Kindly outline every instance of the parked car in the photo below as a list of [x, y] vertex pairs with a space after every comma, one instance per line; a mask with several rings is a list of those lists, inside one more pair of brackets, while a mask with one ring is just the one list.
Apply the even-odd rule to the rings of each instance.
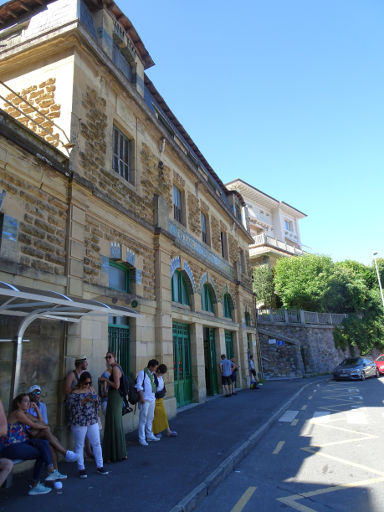
[[376, 358], [375, 361], [377, 368], [381, 376], [382, 375], [384, 374], [384, 354], [382, 354]]
[[347, 358], [342, 361], [333, 371], [333, 376], [335, 380], [347, 379], [364, 380], [369, 377], [379, 377], [380, 375], [379, 371], [377, 367], [376, 362], [370, 359], [362, 357], [357, 357], [353, 358]]

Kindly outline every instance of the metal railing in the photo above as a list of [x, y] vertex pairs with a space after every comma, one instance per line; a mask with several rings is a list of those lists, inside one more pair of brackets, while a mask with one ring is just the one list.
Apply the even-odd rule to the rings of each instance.
[[303, 250], [281, 241], [269, 236], [263, 233], [253, 237], [256, 246], [263, 246], [263, 245], [277, 248], [285, 251], [295, 255], [300, 255], [305, 254]]
[[276, 322], [290, 324], [306, 324], [329, 325], [338, 325], [342, 323], [343, 319], [347, 317], [347, 314], [325, 313], [312, 312], [301, 310], [287, 310], [283, 308], [277, 309], [266, 308], [258, 310], [258, 323], [272, 323]]

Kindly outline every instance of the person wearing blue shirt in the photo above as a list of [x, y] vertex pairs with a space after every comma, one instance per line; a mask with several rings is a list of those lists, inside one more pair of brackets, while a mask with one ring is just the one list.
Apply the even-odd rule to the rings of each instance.
[[225, 396], [228, 397], [232, 396], [233, 393], [231, 376], [235, 366], [233, 362], [227, 359], [226, 354], [221, 354], [220, 369], [222, 377], [222, 384], [225, 392]]
[[[78, 455], [71, 451], [65, 449], [54, 435], [50, 431], [48, 428], [48, 432], [43, 431], [29, 427], [28, 433], [30, 437], [35, 438], [43, 435], [46, 440], [48, 440], [52, 459], [54, 467], [54, 474], [57, 479], [63, 480], [67, 478], [67, 475], [63, 474], [58, 471], [58, 463], [56, 450], [63, 454], [65, 456], [65, 460], [69, 462], [77, 461]], [[37, 419], [39, 421], [43, 421], [47, 426], [48, 424], [47, 408], [45, 403], [40, 401], [41, 389], [39, 385], [34, 385], [29, 388], [28, 392], [31, 404], [31, 407], [26, 412]]]

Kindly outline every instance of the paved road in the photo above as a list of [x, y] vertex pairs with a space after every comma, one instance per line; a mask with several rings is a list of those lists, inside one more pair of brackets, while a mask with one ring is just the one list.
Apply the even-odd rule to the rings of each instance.
[[171, 427], [179, 432], [179, 437], [162, 440], [145, 448], [138, 445], [136, 432], [127, 435], [128, 461], [107, 466], [111, 473], [107, 478], [96, 475], [94, 465], [88, 462], [88, 480], [79, 480], [75, 465], [60, 463], [60, 471], [68, 473], [69, 477], [64, 483], [63, 495], [27, 496], [29, 474], [21, 476], [17, 475], [13, 486], [10, 490], [0, 490], [0, 512], [22, 512], [27, 505], [40, 512], [82, 512], [89, 510], [115, 512], [162, 512], [190, 510], [194, 501], [202, 496], [233, 469], [233, 465], [243, 458], [250, 448], [259, 439], [261, 434], [273, 421], [275, 413], [286, 405], [292, 397], [314, 381], [310, 379], [297, 379], [289, 381], [279, 381], [267, 382], [261, 390], [243, 391], [228, 399], [219, 397], [180, 413], [171, 423]]
[[277, 512], [294, 510], [302, 512], [384, 512], [384, 444], [382, 440], [383, 423], [384, 379], [374, 379], [359, 382], [337, 382], [328, 380], [312, 384], [294, 401], [262, 440], [222, 483], [219, 487], [196, 508], [196, 512]]

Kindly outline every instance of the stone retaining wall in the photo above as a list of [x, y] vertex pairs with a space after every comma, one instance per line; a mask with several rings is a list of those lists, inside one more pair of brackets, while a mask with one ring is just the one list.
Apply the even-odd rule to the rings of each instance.
[[[261, 323], [258, 328], [263, 372], [264, 377], [299, 377], [309, 374], [329, 373], [346, 357], [351, 355], [349, 351], [345, 352], [335, 347], [333, 336], [333, 326], [313, 325], [296, 325], [271, 323], [267, 325]], [[270, 343], [270, 340], [276, 340], [277, 343]]]

